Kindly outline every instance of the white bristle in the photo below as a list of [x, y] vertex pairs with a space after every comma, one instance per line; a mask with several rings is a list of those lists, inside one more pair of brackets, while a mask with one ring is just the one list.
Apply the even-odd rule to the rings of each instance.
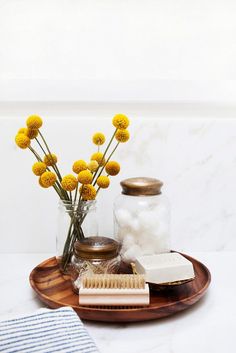
[[107, 288], [114, 289], [141, 289], [145, 288], [145, 279], [143, 275], [138, 275], [124, 274], [120, 275], [116, 274], [99, 274], [95, 275], [85, 276], [82, 279], [82, 284], [84, 288], [109, 289]]

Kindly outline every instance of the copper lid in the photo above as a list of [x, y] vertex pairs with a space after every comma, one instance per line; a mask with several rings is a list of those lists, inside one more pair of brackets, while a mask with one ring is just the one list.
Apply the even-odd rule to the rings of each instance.
[[94, 260], [98, 259], [104, 260], [113, 258], [117, 256], [119, 252], [120, 248], [120, 244], [116, 241], [113, 239], [105, 237], [94, 236], [92, 237], [85, 238], [79, 241], [76, 241], [74, 245], [74, 249], [75, 255], [81, 258]]
[[141, 196], [156, 195], [161, 194], [161, 188], [163, 184], [160, 180], [154, 178], [144, 177], [138, 177], [134, 178], [131, 178], [121, 181], [122, 191], [123, 194], [135, 196]]

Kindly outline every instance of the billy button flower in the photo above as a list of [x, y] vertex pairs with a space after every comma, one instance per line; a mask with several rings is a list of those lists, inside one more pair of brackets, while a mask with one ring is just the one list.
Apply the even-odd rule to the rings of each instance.
[[90, 200], [94, 200], [96, 197], [96, 190], [93, 185], [89, 184], [85, 184], [80, 187], [79, 191], [83, 200], [85, 201]]
[[18, 130], [18, 134], [21, 133], [26, 134], [27, 132], [27, 128], [25, 127], [23, 127]]
[[75, 176], [71, 174], [64, 176], [61, 181], [61, 185], [64, 190], [68, 191], [72, 191], [76, 189], [78, 182]]
[[38, 180], [39, 184], [42, 188], [48, 188], [42, 184], [41, 179], [41, 175]]
[[103, 160], [103, 153], [99, 152], [97, 152], [93, 154], [92, 153], [91, 160], [96, 160], [98, 162], [99, 166], [104, 165], [105, 165], [105, 157]]
[[54, 154], [46, 154], [44, 157], [44, 163], [48, 166], [52, 166], [56, 164], [57, 162], [57, 156]]
[[31, 139], [33, 139], [37, 137], [38, 135], [38, 129], [27, 128], [25, 134]]
[[94, 134], [92, 138], [92, 140], [94, 144], [100, 146], [98, 145], [103, 145], [105, 142], [105, 135], [102, 133], [100, 132], [98, 132]]
[[118, 129], [115, 134], [115, 137], [118, 142], [123, 143], [128, 141], [130, 136], [129, 131], [126, 129]]
[[116, 114], [113, 118], [112, 123], [115, 127], [117, 129], [126, 129], [129, 125], [129, 121], [128, 117], [123, 114]]
[[37, 115], [31, 115], [31, 117], [30, 115], [26, 121], [26, 124], [28, 128], [33, 129], [39, 129], [42, 125], [43, 123], [42, 118]]
[[106, 176], [99, 176], [97, 179], [96, 184], [97, 182], [97, 184], [100, 188], [104, 188], [104, 189], [109, 187], [110, 181], [108, 177]]
[[98, 162], [95, 160], [91, 160], [88, 164], [87, 166], [89, 170], [93, 173], [96, 172], [99, 166]]
[[106, 163], [105, 170], [109, 175], [113, 176], [117, 175], [120, 171], [120, 166], [118, 162], [114, 161], [110, 161]]
[[87, 163], [83, 160], [79, 160], [75, 161], [72, 167], [73, 172], [77, 174], [78, 174], [82, 171], [87, 169]]
[[52, 172], [48, 171], [44, 172], [40, 177], [40, 183], [43, 187], [47, 188], [54, 185], [57, 179], [56, 174]]
[[33, 164], [32, 169], [33, 173], [37, 176], [41, 176], [46, 170], [47, 167], [45, 163], [41, 162], [37, 162]]
[[18, 147], [22, 148], [20, 149], [25, 149], [29, 147], [30, 145], [30, 138], [23, 133], [18, 133], [15, 137], [15, 141]]
[[85, 171], [81, 171], [78, 175], [78, 181], [82, 184], [90, 184], [92, 181], [93, 177], [92, 173], [88, 170], [83, 170]]

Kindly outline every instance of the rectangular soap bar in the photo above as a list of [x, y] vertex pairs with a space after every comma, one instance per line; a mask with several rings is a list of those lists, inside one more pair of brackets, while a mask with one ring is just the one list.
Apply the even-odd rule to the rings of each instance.
[[136, 259], [135, 265], [138, 273], [140, 274], [144, 274], [146, 282], [158, 284], [178, 281], [183, 280], [191, 279], [195, 277], [194, 271], [192, 263], [179, 253], [161, 253], [163, 254], [149, 255], [140, 257]]

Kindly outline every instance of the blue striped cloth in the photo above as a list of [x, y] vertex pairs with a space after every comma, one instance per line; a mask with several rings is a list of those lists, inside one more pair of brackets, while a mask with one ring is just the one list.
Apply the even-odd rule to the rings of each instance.
[[65, 307], [55, 310], [44, 309], [34, 314], [10, 320], [0, 322], [0, 352], [9, 353], [77, 353], [97, 353], [98, 350], [79, 318], [72, 308], [68, 307]]

